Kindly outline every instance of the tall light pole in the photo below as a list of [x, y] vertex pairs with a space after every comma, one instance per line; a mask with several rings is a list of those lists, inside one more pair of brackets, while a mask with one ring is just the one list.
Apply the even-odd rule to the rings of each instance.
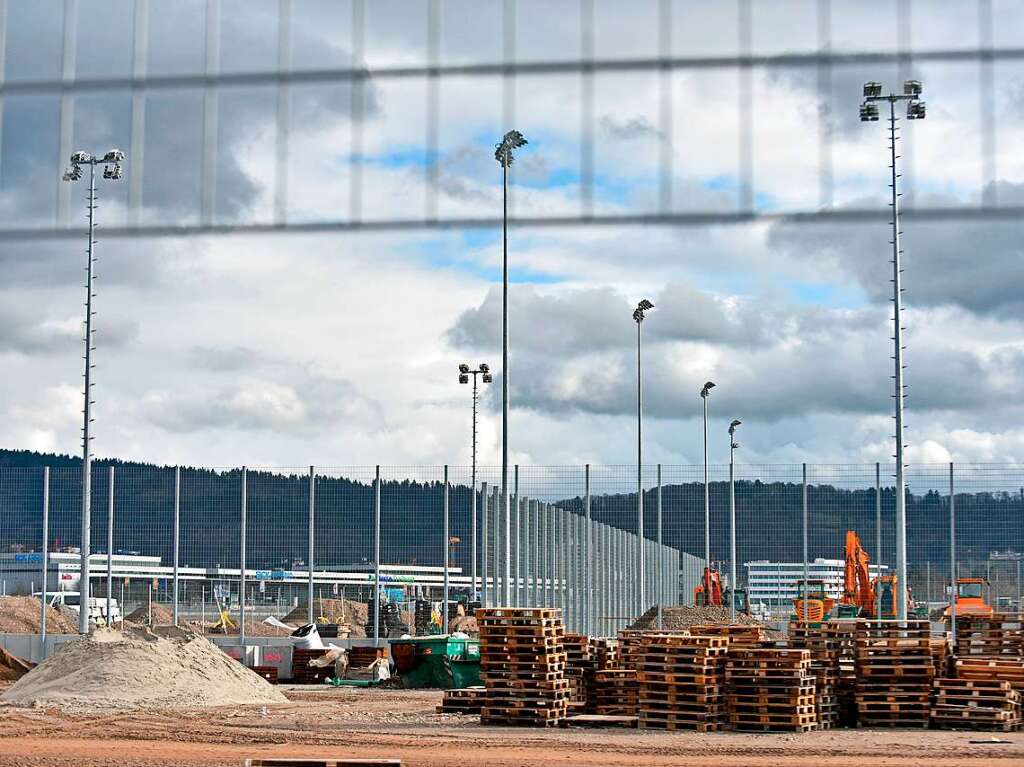
[[472, 415], [471, 482], [472, 486], [471, 493], [471, 591], [474, 601], [477, 597], [477, 500], [476, 495], [477, 437], [478, 381], [478, 375], [482, 376], [483, 383], [488, 384], [492, 382], [493, 378], [489, 367], [486, 363], [481, 363], [477, 369], [470, 369], [469, 365], [463, 363], [459, 365], [459, 384], [468, 384], [472, 374]]
[[[708, 399], [711, 389], [715, 387], [715, 382], [707, 381], [702, 388], [700, 395], [702, 399], [703, 407], [704, 464], [704, 539], [705, 569], [710, 570], [710, 512], [709, 489], [708, 458]], [[705, 594], [705, 599], [709, 595]]]
[[529, 143], [518, 130], [509, 130], [496, 146], [495, 157], [503, 169], [503, 225], [502, 236], [503, 252], [502, 269], [503, 283], [502, 306], [502, 500], [503, 528], [504, 532], [502, 594], [503, 604], [507, 605], [511, 604], [511, 572], [509, 487], [508, 486], [508, 425], [509, 403], [508, 324], [508, 294], [509, 290], [508, 269], [508, 169], [514, 161], [513, 151]]
[[647, 299], [642, 299], [638, 304], [632, 315], [637, 327], [637, 551], [637, 588], [636, 617], [639, 618], [646, 611], [645, 598], [644, 508], [643, 503], [642, 462], [642, 380], [641, 357], [641, 331], [642, 323], [645, 318], [645, 312], [654, 308], [653, 303]]
[[730, 425], [728, 431], [730, 438], [729, 498], [730, 522], [730, 571], [729, 596], [730, 620], [735, 620], [735, 611], [737, 580], [736, 524], [735, 509], [734, 474], [734, 453], [740, 446], [735, 440], [735, 434], [737, 427], [742, 424], [740, 420], [733, 420]]
[[91, 528], [91, 438], [90, 433], [92, 396], [92, 354], [94, 350], [93, 323], [94, 244], [96, 197], [95, 167], [104, 164], [103, 177], [109, 180], [121, 179], [123, 173], [121, 163], [125, 156], [121, 150], [111, 149], [101, 158], [79, 150], [70, 156], [70, 165], [63, 175], [63, 180], [69, 182], [81, 180], [83, 173], [82, 166], [88, 166], [90, 175], [87, 212], [88, 225], [85, 316], [83, 341], [84, 345], [84, 386], [83, 390], [82, 473], [81, 562], [80, 567], [79, 628], [80, 634], [87, 634], [89, 630], [90, 569], [89, 565]]
[[879, 121], [878, 101], [888, 101], [890, 111], [889, 122], [891, 187], [891, 211], [893, 286], [894, 400], [896, 480], [896, 551], [898, 578], [896, 592], [898, 620], [907, 620], [907, 565], [903, 422], [905, 390], [903, 380], [903, 347], [901, 318], [902, 306], [902, 275], [899, 221], [897, 156], [896, 152], [897, 132], [896, 103], [907, 101], [907, 120], [924, 119], [926, 112], [925, 102], [921, 100], [922, 89], [920, 81], [906, 80], [903, 94], [890, 93], [884, 96], [879, 82], [866, 82], [863, 88], [864, 100], [859, 108], [860, 119], [865, 122]]

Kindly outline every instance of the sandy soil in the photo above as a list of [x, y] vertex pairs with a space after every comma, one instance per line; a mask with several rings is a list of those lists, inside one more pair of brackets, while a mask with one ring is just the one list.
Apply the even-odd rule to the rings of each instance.
[[410, 767], [509, 767], [521, 765], [610, 765], [614, 767], [658, 767], [683, 764], [702, 767], [847, 765], [851, 767], [981, 765], [983, 759], [1004, 764], [1024, 764], [1024, 733], [999, 734], [1008, 744], [971, 744], [994, 737], [986, 733], [902, 730], [841, 730], [803, 734], [673, 733], [630, 730], [551, 730], [481, 727], [475, 717], [434, 714], [439, 691], [357, 690], [283, 687], [292, 701], [286, 704], [179, 712], [82, 717], [34, 709], [0, 708], [0, 767], [86, 767], [197, 767], [211, 765], [241, 765], [246, 757], [400, 757]]

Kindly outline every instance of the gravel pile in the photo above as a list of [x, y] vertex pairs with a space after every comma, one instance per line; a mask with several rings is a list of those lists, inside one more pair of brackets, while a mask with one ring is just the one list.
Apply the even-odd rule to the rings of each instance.
[[[741, 613], [737, 613], [734, 619], [730, 618], [730, 610], [726, 607], [698, 607], [674, 606], [662, 608], [663, 627], [668, 630], [685, 629], [695, 625], [712, 624], [762, 625], [760, 621]], [[628, 628], [634, 630], [653, 629], [657, 627], [657, 608], [653, 607]]]
[[[0, 596], [0, 633], [39, 633], [41, 613], [40, 600], [32, 597]], [[47, 632], [55, 634], [73, 634], [78, 632], [76, 616], [70, 611], [47, 607]]]
[[62, 643], [50, 657], [16, 682], [0, 698], [0, 702], [21, 706], [54, 707], [72, 711], [163, 709], [188, 709], [217, 706], [283, 703], [287, 700], [280, 691], [234, 659], [230, 658], [205, 638], [181, 629], [160, 626], [155, 632], [140, 627], [122, 632], [102, 628], [79, 640]]

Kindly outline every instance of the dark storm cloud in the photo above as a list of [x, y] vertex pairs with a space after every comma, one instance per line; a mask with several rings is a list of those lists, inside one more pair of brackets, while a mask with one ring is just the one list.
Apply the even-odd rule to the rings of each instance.
[[[1020, 223], [1005, 221], [938, 221], [916, 222], [911, 219], [902, 222], [906, 299], [909, 305], [922, 306], [957, 305], [976, 313], [1015, 318], [1024, 318], [1024, 302], [1019, 288], [1024, 280], [1024, 244], [1020, 238]], [[891, 295], [891, 262], [890, 229], [881, 218], [877, 223], [849, 225], [801, 225], [782, 222], [773, 226], [768, 235], [768, 246], [792, 257], [806, 260], [811, 268], [816, 264], [824, 264], [852, 276], [874, 302], [888, 301]], [[999, 182], [998, 193], [1001, 204], [1024, 204], [1024, 184]]]

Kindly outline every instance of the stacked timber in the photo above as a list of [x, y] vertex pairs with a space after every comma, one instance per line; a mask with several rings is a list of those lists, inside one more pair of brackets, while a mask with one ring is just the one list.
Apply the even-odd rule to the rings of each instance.
[[454, 713], [468, 715], [480, 715], [485, 698], [486, 688], [482, 686], [474, 686], [470, 687], [445, 690], [443, 695], [442, 702], [435, 710], [439, 713]]
[[728, 719], [724, 682], [724, 663], [730, 640], [724, 637], [653, 634], [644, 637], [636, 657], [639, 685], [639, 722], [641, 727], [669, 729], [690, 729], [700, 731], [715, 731], [723, 729]]
[[1015, 691], [1024, 692], [1024, 660], [976, 658], [957, 658], [955, 662], [955, 675], [958, 679], [989, 681], [1007, 681]]
[[956, 620], [957, 634], [955, 653], [958, 658], [974, 657], [995, 658], [1024, 658], [1024, 628], [1021, 623], [1024, 618], [1021, 613], [995, 613], [989, 616], [969, 615], [958, 615]]
[[570, 692], [565, 674], [567, 665], [563, 642], [565, 632], [560, 610], [549, 608], [480, 608], [476, 614], [480, 632], [481, 675], [486, 689], [481, 715], [481, 724], [545, 727], [558, 725], [566, 718]]
[[935, 679], [952, 677], [952, 656], [947, 638], [943, 637], [934, 637], [930, 639], [930, 647], [933, 664], [935, 668]]
[[725, 637], [729, 638], [729, 647], [744, 647], [753, 648], [760, 647], [766, 640], [765, 630], [763, 626], [759, 625], [707, 624], [693, 625], [689, 629], [690, 635]]
[[733, 729], [745, 731], [808, 731], [816, 728], [817, 722], [815, 703], [815, 679], [811, 670], [811, 652], [805, 649], [761, 648], [737, 648], [729, 647], [725, 667], [729, 719]]
[[1021, 727], [1021, 693], [1014, 690], [1009, 682], [994, 680], [972, 680], [945, 678], [935, 680], [931, 718], [932, 726], [948, 729], [1012, 731]]
[[[811, 671], [815, 678], [815, 713], [819, 729], [830, 729], [840, 726], [841, 715], [839, 697], [841, 640], [824, 625], [797, 621], [790, 624], [790, 635], [792, 646], [808, 650], [811, 655]], [[853, 698], [851, 685], [851, 702], [855, 702]]]
[[634, 669], [609, 669], [595, 671], [591, 688], [589, 701], [592, 712], [599, 715], [616, 716], [637, 716], [639, 687], [638, 672]]
[[858, 725], [863, 726], [928, 727], [931, 691], [935, 673], [930, 644], [930, 626], [928, 620], [858, 620], [856, 632], [856, 695], [858, 711]]

